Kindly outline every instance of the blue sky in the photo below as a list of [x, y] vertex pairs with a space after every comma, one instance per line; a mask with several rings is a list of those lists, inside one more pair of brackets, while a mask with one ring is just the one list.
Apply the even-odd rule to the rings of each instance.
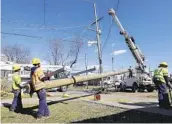
[[[134, 36], [137, 45], [138, 45], [148, 61], [147, 64], [151, 66], [153, 69], [162, 61], [167, 61], [169, 64], [169, 71], [172, 72], [172, 13], [172, 0], [120, 0], [119, 7], [117, 13], [119, 19], [124, 27], [130, 35]], [[85, 27], [72, 28], [64, 30], [53, 31], [45, 28], [40, 29], [40, 26], [44, 25], [44, 17], [43, 0], [1, 0], [2, 9], [1, 13], [2, 25], [2, 32], [17, 33], [42, 37], [41, 39], [31, 38], [18, 36], [6, 35], [2, 34], [2, 46], [8, 44], [13, 44], [18, 43], [30, 48], [32, 50], [31, 57], [39, 57], [43, 60], [47, 54], [47, 42], [55, 38], [66, 38], [75, 36], [80, 34]], [[94, 18], [94, 14], [93, 7], [92, 3], [89, 3], [82, 0], [46, 0], [46, 25], [56, 27], [57, 29], [65, 27], [73, 27], [77, 26], [88, 25], [93, 22]], [[111, 56], [112, 50], [127, 50], [127, 52], [123, 54], [115, 56], [114, 61], [114, 65], [116, 69], [123, 67], [133, 66], [135, 65], [135, 61], [128, 48], [124, 40], [123, 36], [119, 35], [119, 30], [114, 23], [113, 26], [110, 37], [103, 52], [103, 63], [105, 70], [111, 70]], [[96, 0], [98, 13], [99, 17], [103, 16], [105, 18], [100, 22], [100, 26], [102, 31], [101, 39], [102, 47], [104, 43], [107, 36], [111, 21], [111, 17], [108, 15], [108, 11], [111, 7], [115, 8], [118, 0]], [[97, 53], [95, 51], [95, 47], [88, 47], [87, 41], [95, 39], [95, 32], [90, 31], [86, 31], [84, 35], [82, 35], [84, 38], [84, 43], [79, 54], [79, 60], [75, 67], [83, 68], [84, 62], [84, 55], [87, 54], [88, 62], [89, 65], [98, 65], [97, 57]], [[111, 45], [115, 43], [114, 47]], [[66, 44], [70, 42], [65, 42]]]

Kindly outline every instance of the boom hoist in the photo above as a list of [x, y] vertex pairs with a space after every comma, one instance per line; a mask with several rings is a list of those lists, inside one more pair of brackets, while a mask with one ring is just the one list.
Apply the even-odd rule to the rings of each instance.
[[113, 21], [116, 23], [120, 30], [120, 34], [124, 36], [125, 40], [125, 41], [138, 65], [139, 68], [136, 68], [136, 74], [137, 76], [130, 78], [127, 77], [124, 81], [125, 83], [124, 87], [128, 87], [133, 88], [131, 89], [135, 92], [137, 90], [147, 89], [148, 92], [152, 92], [155, 88], [154, 84], [151, 78], [149, 73], [147, 72], [146, 71], [145, 58], [143, 54], [141, 52], [139, 48], [136, 44], [134, 38], [130, 36], [129, 35], [120, 22], [114, 10], [112, 9], [109, 10], [109, 16], [110, 14], [113, 18]]
[[126, 43], [128, 46], [138, 65], [140, 70], [143, 72], [145, 72], [145, 69], [146, 67], [144, 63], [145, 62], [145, 58], [143, 54], [141, 52], [137, 45], [136, 46], [134, 38], [129, 36], [129, 35], [122, 25], [121, 24], [114, 10], [112, 9], [109, 10], [109, 15], [110, 15], [112, 16], [115, 23], [116, 23], [120, 30], [120, 34], [124, 36], [125, 38]]

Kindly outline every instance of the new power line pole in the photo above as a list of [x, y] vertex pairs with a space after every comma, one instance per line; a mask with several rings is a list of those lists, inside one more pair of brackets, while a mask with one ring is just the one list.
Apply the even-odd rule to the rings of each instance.
[[[96, 25], [96, 35], [97, 41], [98, 53], [99, 67], [99, 73], [102, 73], [103, 72], [102, 61], [102, 57], [101, 44], [100, 38], [101, 32], [99, 28], [98, 21], [97, 13], [96, 9], [96, 5], [94, 2], [94, 13], [95, 17], [96, 21], [95, 19]], [[103, 87], [103, 81], [101, 78], [101, 87]]]

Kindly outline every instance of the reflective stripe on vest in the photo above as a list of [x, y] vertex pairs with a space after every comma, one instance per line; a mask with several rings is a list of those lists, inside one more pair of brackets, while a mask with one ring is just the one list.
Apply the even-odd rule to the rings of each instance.
[[155, 70], [154, 73], [154, 77], [158, 79], [160, 81], [164, 83], [165, 83], [164, 75], [163, 72], [163, 68], [159, 68]]

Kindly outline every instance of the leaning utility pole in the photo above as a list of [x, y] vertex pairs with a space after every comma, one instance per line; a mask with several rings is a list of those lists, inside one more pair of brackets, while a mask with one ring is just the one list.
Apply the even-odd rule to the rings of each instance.
[[[99, 30], [98, 20], [96, 8], [96, 4], [94, 2], [94, 13], [96, 21], [95, 20], [96, 24], [96, 32], [97, 42], [98, 52], [99, 66], [99, 73], [102, 73], [103, 72], [102, 61], [102, 57], [101, 44], [100, 38], [101, 32], [100, 28]], [[101, 87], [103, 87], [103, 80], [101, 80]]]

